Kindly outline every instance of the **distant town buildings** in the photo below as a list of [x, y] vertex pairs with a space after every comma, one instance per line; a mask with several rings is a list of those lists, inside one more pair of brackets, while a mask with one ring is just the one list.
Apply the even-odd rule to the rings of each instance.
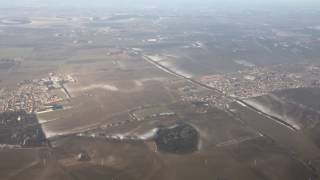
[[[247, 70], [237, 72], [233, 73], [221, 74], [203, 77], [201, 81], [209, 86], [217, 89], [222, 92], [227, 96], [241, 98], [247, 98], [259, 96], [267, 94], [274, 91], [289, 89], [309, 87], [320, 87], [320, 69], [316, 67], [305, 64], [294, 64], [292, 65], [286, 65], [288, 66], [281, 65], [273, 67], [266, 68], [258, 67], [253, 67]], [[305, 69], [298, 73], [293, 73], [295, 68]]]
[[26, 80], [21, 82], [15, 89], [11, 90], [4, 90], [0, 91], [0, 96], [2, 100], [1, 107], [0, 108], [0, 112], [11, 111], [16, 111], [23, 110], [30, 113], [34, 113], [39, 111], [51, 109], [54, 110], [59, 109], [60, 105], [55, 104], [64, 100], [66, 98], [50, 93], [51, 90], [60, 90], [64, 92], [65, 88], [62, 86], [66, 83], [72, 82], [76, 82], [71, 75], [64, 76], [55, 74], [51, 72], [48, 77], [37, 80]]

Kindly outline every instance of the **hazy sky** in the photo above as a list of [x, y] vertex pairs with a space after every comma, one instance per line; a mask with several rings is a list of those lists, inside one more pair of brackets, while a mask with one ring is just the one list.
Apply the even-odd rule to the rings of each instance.
[[172, 6], [176, 7], [189, 6], [216, 6], [220, 5], [237, 6], [266, 6], [264, 5], [273, 6], [278, 6], [313, 7], [320, 7], [320, 0], [0, 0], [0, 7], [14, 7], [19, 6], [24, 7], [28, 6], [29, 7], [84, 7], [82, 8], [89, 7], [141, 7], [146, 6], [163, 7]]

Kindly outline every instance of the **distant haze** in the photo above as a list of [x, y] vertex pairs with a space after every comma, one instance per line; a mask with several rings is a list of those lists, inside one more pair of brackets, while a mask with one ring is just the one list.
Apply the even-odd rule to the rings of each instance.
[[235, 7], [262, 7], [267, 5], [270, 6], [279, 6], [286, 7], [284, 6], [307, 7], [313, 7], [317, 8], [320, 7], [320, 0], [157, 0], [159, 1], [153, 0], [59, 0], [0, 0], [0, 7], [54, 7], [65, 7], [88, 8], [110, 7], [119, 8], [129, 8], [133, 7], [137, 8], [150, 7], [161, 7], [182, 8], [192, 7], [197, 5], [203, 7], [208, 6], [212, 7], [217, 6], [223, 6], [223, 5]]

